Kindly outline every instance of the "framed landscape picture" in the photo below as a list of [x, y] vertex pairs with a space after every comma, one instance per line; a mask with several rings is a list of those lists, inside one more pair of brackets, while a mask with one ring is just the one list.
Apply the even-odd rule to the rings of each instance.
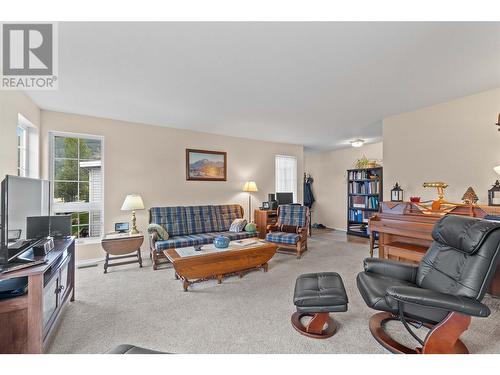
[[186, 180], [211, 181], [226, 181], [227, 173], [227, 153], [225, 152], [190, 149], [186, 149]]

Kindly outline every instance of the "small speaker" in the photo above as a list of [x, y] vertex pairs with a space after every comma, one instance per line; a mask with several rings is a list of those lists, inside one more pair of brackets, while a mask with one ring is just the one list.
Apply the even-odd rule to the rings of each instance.
[[44, 256], [50, 252], [54, 247], [54, 242], [52, 238], [48, 238], [48, 239], [42, 241], [33, 246], [33, 251], [35, 256]]

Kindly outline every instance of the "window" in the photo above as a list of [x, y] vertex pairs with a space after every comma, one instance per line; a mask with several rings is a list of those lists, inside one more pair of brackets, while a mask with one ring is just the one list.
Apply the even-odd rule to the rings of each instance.
[[17, 172], [18, 176], [26, 177], [39, 178], [39, 135], [38, 128], [35, 126], [26, 118], [22, 114], [18, 113], [18, 123], [16, 131], [17, 135]]
[[28, 137], [27, 135], [28, 131], [26, 127], [22, 125], [18, 125], [16, 130], [17, 132], [17, 175], [19, 176], [26, 177], [28, 174]]
[[298, 201], [297, 200], [297, 158], [292, 156], [276, 155], [275, 158], [275, 165], [276, 187], [276, 192], [292, 192], [294, 202]]
[[103, 169], [102, 165], [103, 145], [103, 137], [93, 136], [84, 136], [69, 134], [51, 133], [51, 173], [53, 208], [53, 214], [70, 214], [72, 219], [72, 234], [80, 238], [96, 238], [101, 236], [103, 229]]

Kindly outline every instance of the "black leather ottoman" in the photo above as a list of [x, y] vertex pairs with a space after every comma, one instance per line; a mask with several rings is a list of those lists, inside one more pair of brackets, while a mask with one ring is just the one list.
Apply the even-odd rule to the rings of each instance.
[[[316, 338], [327, 338], [332, 336], [336, 330], [336, 326], [329, 314], [331, 312], [343, 312], [347, 311], [348, 300], [342, 279], [338, 273], [334, 272], [324, 272], [322, 273], [312, 273], [300, 275], [296, 281], [293, 301], [297, 309], [291, 318], [292, 325], [298, 332], [309, 337]], [[300, 320], [306, 316], [313, 317], [306, 326]]]

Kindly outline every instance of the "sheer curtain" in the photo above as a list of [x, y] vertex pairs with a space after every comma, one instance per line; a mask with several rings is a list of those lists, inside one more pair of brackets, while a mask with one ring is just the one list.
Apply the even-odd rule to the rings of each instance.
[[275, 165], [276, 187], [276, 192], [292, 192], [294, 201], [295, 203], [297, 200], [297, 158], [293, 156], [279, 155], [275, 155]]

